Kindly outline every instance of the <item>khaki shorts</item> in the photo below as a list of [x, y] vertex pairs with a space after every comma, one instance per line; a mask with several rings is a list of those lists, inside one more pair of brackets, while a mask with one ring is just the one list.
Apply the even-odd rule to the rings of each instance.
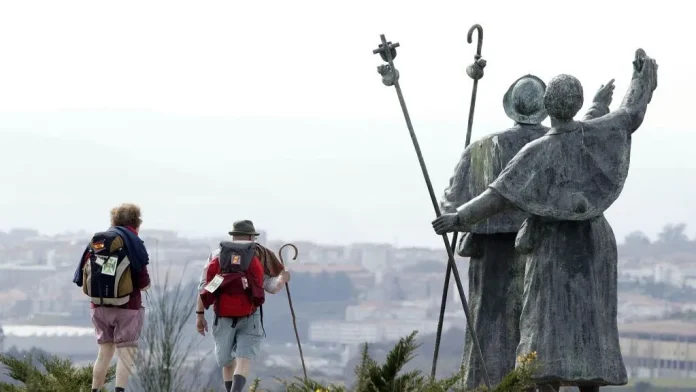
[[263, 332], [259, 311], [247, 317], [238, 319], [235, 327], [232, 318], [218, 318], [216, 323], [213, 324], [212, 332], [215, 343], [215, 349], [216, 359], [219, 366], [224, 366], [228, 365], [236, 358], [243, 358], [253, 360], [257, 360], [259, 355], [261, 343], [263, 338]]

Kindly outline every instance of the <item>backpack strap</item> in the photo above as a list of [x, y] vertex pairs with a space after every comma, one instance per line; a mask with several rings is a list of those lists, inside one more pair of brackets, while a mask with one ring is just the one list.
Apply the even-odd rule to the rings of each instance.
[[[101, 283], [101, 273], [95, 273], [94, 265], [97, 257], [97, 252], [92, 244], [94, 239], [90, 242], [89, 251], [89, 257], [85, 261], [85, 269], [89, 262], [90, 273], [92, 281], [96, 281], [96, 284], [98, 288], [99, 301], [98, 306], [105, 306], [104, 301], [102, 288]], [[102, 249], [104, 246], [102, 241], [102, 243]], [[96, 293], [92, 293], [92, 297], [93, 295]]]
[[262, 304], [259, 308], [260, 313], [260, 317], [261, 325], [264, 336], [265, 339], [266, 335], [266, 334], [263, 321], [263, 306]]

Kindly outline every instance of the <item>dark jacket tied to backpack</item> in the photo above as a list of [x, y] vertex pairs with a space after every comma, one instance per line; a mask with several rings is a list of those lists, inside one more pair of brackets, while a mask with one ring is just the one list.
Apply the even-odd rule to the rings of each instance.
[[[128, 259], [130, 260], [131, 268], [137, 273], [145, 266], [149, 264], [149, 256], [144, 245], [144, 241], [136, 234], [127, 228], [125, 227], [116, 226], [108, 229], [107, 232], [114, 233], [120, 236], [124, 241]], [[83, 263], [90, 251], [90, 245], [88, 244], [80, 258], [74, 275], [73, 282], [79, 287], [83, 287], [83, 274], [82, 269]]]

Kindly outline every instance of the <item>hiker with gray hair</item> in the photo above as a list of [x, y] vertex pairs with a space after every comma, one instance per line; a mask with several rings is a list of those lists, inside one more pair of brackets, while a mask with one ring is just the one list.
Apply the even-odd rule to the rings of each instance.
[[231, 241], [223, 241], [218, 249], [210, 254], [201, 276], [197, 304], [196, 329], [203, 337], [208, 330], [208, 325], [204, 311], [213, 305], [214, 312], [213, 334], [217, 364], [222, 367], [223, 381], [228, 392], [240, 392], [244, 386], [250, 370], [251, 362], [258, 359], [262, 339], [265, 335], [263, 327], [263, 304], [265, 300], [265, 292], [273, 294], [279, 292], [290, 279], [290, 275], [272, 251], [255, 242], [258, 234], [251, 220], [242, 220], [234, 223], [230, 233]]
[[[524, 260], [515, 251], [515, 239], [520, 228], [529, 214], [519, 209], [510, 209], [487, 218], [471, 226], [460, 241], [456, 252], [463, 257], [469, 257], [469, 302], [474, 325], [481, 347], [491, 384], [496, 385], [515, 367], [516, 351], [520, 336], [519, 320], [522, 309], [523, 282], [525, 267]], [[509, 162], [526, 144], [543, 136], [550, 129], [540, 123], [548, 117], [543, 100], [547, 85], [535, 75], [525, 75], [515, 81], [504, 95], [502, 104], [505, 114], [515, 123], [512, 127], [503, 131], [487, 135], [474, 142], [464, 150], [441, 200], [442, 213], [454, 213], [456, 209], [483, 193], [498, 176]], [[476, 389], [483, 381], [483, 370], [473, 344], [470, 334], [466, 334], [461, 366], [464, 372], [462, 383], [468, 389]], [[609, 84], [598, 91], [585, 120], [608, 113], [613, 85]]]
[[93, 368], [92, 383], [92, 392], [102, 390], [114, 354], [118, 355], [115, 379], [115, 392], [125, 392], [129, 378], [134, 369], [138, 343], [144, 322], [145, 310], [142, 304], [142, 292], [150, 288], [150, 278], [148, 270], [149, 256], [143, 241], [138, 235], [142, 223], [140, 207], [129, 202], [116, 207], [111, 210], [110, 228], [104, 232], [99, 232], [94, 234], [80, 257], [73, 281], [90, 298], [91, 316], [99, 349]]

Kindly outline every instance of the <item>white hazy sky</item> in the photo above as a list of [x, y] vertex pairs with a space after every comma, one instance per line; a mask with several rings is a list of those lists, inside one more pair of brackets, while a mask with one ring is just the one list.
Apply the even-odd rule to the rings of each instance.
[[696, 137], [692, 120], [696, 62], [692, 14], [682, 1], [406, 1], [110, 1], [0, 1], [0, 218], [0, 229], [31, 226], [47, 233], [81, 229], [96, 230], [106, 226], [110, 206], [127, 200], [142, 204], [146, 227], [175, 229], [185, 235], [221, 235], [235, 219], [250, 218], [273, 237], [340, 243], [366, 241], [435, 246], [442, 243], [429, 226], [434, 215], [394, 90], [383, 86], [375, 69], [382, 61], [372, 53], [382, 33], [401, 44], [396, 62], [406, 100], [438, 197], [445, 186], [464, 145], [472, 82], [464, 73], [477, 48], [465, 42], [468, 28], [477, 22], [484, 27], [483, 57], [489, 62], [479, 86], [473, 139], [508, 127], [511, 122], [502, 112], [502, 96], [512, 81], [529, 72], [547, 80], [560, 73], [570, 73], [584, 82], [586, 107], [601, 84], [616, 77], [615, 108], [619, 105], [631, 76], [634, 51], [641, 46], [660, 63], [659, 86], [642, 127], [635, 135], [631, 171], [623, 194], [607, 214], [619, 239], [636, 228], [654, 236], [666, 222], [688, 222], [691, 237], [695, 232], [696, 163], [692, 158]]

